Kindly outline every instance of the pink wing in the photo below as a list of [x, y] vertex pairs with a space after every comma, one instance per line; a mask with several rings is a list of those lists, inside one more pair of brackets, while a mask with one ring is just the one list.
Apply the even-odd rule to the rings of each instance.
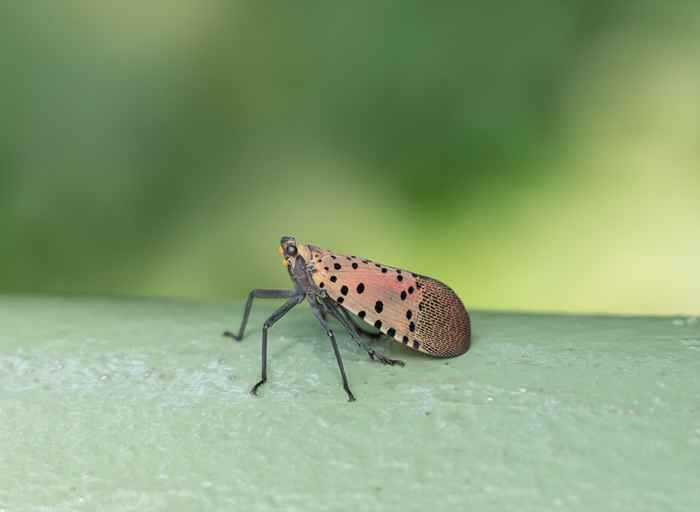
[[314, 268], [313, 279], [318, 287], [326, 290], [329, 296], [345, 309], [392, 338], [413, 349], [438, 357], [450, 357], [460, 355], [468, 350], [470, 342], [470, 322], [468, 314], [457, 295], [443, 283], [430, 278], [361, 258], [337, 254], [310, 245]]

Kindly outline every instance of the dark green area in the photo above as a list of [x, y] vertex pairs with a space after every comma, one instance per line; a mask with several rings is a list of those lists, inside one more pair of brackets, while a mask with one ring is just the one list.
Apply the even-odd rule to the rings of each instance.
[[[443, 278], [476, 306], [560, 308], [559, 276], [541, 287], [525, 284], [529, 302], [497, 291], [497, 276], [520, 276], [519, 262], [540, 281], [550, 267], [569, 275], [570, 242], [560, 236], [534, 242], [518, 221], [524, 218], [537, 235], [553, 230], [543, 219], [558, 219], [570, 190], [585, 198], [573, 221], [562, 215], [561, 225], [573, 225], [576, 239], [589, 249], [611, 245], [590, 235], [618, 213], [595, 219], [600, 204], [620, 196], [618, 186], [641, 200], [645, 192], [619, 184], [614, 176], [597, 177], [586, 189], [577, 179], [588, 174], [574, 159], [595, 151], [572, 134], [572, 120], [591, 103], [593, 116], [606, 112], [597, 98], [580, 98], [592, 90], [614, 94], [632, 69], [654, 69], [655, 49], [676, 44], [686, 52], [695, 52], [698, 9], [690, 3], [554, 1], [531, 3], [449, 2], [439, 4], [388, 1], [332, 2], [150, 2], [148, 7], [132, 1], [104, 9], [78, 1], [13, 3], [0, 8], [0, 291], [19, 293], [157, 294], [206, 298], [243, 295], [253, 285], [281, 285], [285, 275], [270, 271], [278, 236], [289, 233], [335, 249], [362, 254]], [[566, 309], [600, 309], [589, 295], [573, 292]], [[589, 273], [611, 272], [619, 248], [599, 256], [608, 266], [589, 268]], [[696, 309], [689, 298], [676, 305], [652, 304], [649, 310]], [[621, 299], [620, 310], [640, 310], [644, 303], [635, 298]], [[632, 219], [616, 230], [618, 238], [644, 224]], [[677, 181], [682, 190], [692, 189], [696, 179], [689, 175]], [[492, 247], [512, 258], [508, 261], [491, 262]], [[601, 58], [596, 74], [583, 73]], [[683, 215], [697, 215], [697, 207], [689, 205]], [[677, 252], [689, 250], [678, 242], [670, 242]], [[646, 86], [629, 82], [630, 93]], [[617, 131], [602, 138], [615, 141]]]

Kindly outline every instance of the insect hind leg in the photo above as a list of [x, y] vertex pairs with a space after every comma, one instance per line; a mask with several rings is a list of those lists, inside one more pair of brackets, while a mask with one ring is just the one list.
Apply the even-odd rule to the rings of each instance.
[[373, 332], [369, 332], [363, 329], [344, 309], [336, 306], [336, 308], [338, 311], [352, 327], [357, 334], [370, 340], [370, 341], [374, 341], [378, 340], [385, 335], [380, 331]]
[[[349, 316], [346, 311], [331, 302], [330, 304], [324, 303], [324, 304], [346, 329], [357, 344], [367, 352], [371, 360], [380, 362], [383, 364], [392, 366], [394, 365], [403, 366], [405, 365], [404, 361], [397, 359], [393, 359], [369, 347], [364, 343], [360, 339], [359, 329], [355, 325]], [[381, 337], [382, 333], [380, 332], [377, 338]]]

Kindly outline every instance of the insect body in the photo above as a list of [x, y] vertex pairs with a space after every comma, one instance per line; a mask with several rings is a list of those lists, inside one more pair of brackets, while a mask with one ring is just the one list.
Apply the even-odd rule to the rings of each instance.
[[451, 357], [463, 354], [470, 347], [470, 322], [468, 314], [457, 295], [443, 283], [428, 277], [353, 256], [342, 255], [311, 245], [298, 244], [294, 238], [286, 236], [281, 239], [279, 251], [284, 257], [283, 261], [294, 284], [294, 290], [251, 290], [247, 301], [241, 325], [237, 334], [227, 331], [223, 334], [238, 340], [242, 338], [254, 298], [287, 298], [286, 302], [265, 321], [262, 331], [262, 379], [250, 390], [254, 395], [266, 379], [267, 331], [274, 323], [305, 298], [331, 342], [348, 399], [352, 401], [354, 397], [349, 387], [335, 336], [326, 321], [328, 315], [337, 319], [373, 360], [392, 365], [403, 365], [402, 361], [389, 358], [371, 348], [362, 341], [362, 335], [369, 336], [355, 326], [353, 316], [410, 349], [422, 352], [434, 357]]

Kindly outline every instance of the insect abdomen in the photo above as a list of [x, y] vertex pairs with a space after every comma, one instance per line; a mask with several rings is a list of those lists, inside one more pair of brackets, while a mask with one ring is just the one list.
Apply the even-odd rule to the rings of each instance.
[[417, 278], [422, 293], [416, 322], [416, 335], [421, 341], [420, 349], [429, 354], [436, 357], [452, 357], [460, 355], [466, 352], [470, 345], [470, 320], [467, 312], [457, 295], [446, 285], [431, 278], [421, 277]]

